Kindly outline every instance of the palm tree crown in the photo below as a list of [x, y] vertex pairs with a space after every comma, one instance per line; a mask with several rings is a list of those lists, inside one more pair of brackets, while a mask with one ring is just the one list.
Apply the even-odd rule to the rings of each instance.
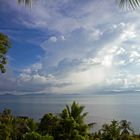
[[122, 130], [121, 135], [125, 135], [123, 134], [129, 135], [130, 134], [130, 130], [133, 134], [133, 129], [131, 127], [131, 122], [129, 122], [126, 120], [122, 120], [120, 123], [120, 129]]
[[67, 111], [69, 116], [72, 117], [73, 117], [74, 120], [78, 123], [82, 123], [83, 122], [85, 117], [88, 113], [87, 112], [83, 113], [83, 111], [85, 107], [80, 105], [74, 101], [70, 107], [67, 105], [66, 106]]

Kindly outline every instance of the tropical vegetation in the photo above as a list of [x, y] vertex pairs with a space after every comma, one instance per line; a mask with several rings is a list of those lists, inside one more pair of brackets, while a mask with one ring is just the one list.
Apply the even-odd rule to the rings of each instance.
[[63, 109], [61, 113], [57, 115], [50, 113], [45, 114], [39, 121], [36, 121], [28, 117], [22, 116], [14, 116], [11, 111], [11, 110], [7, 109], [3, 109], [5, 110], [0, 114], [0, 140], [140, 140], [140, 135], [136, 135], [131, 127], [131, 123], [125, 120], [123, 120], [119, 122], [115, 120], [114, 120], [109, 123], [107, 123], [103, 124], [102, 128], [99, 130], [95, 132], [91, 132], [91, 127], [95, 127], [94, 126], [95, 123], [88, 124], [85, 122], [85, 118], [88, 112], [84, 112], [84, 106], [82, 106], [75, 102], [73, 102], [71, 106], [67, 106]]
[[8, 36], [4, 35], [6, 34], [0, 33], [0, 71], [3, 73], [7, 72], [6, 71], [5, 65], [7, 64], [7, 59], [6, 55], [8, 51], [8, 50], [11, 46], [10, 40], [9, 40]]

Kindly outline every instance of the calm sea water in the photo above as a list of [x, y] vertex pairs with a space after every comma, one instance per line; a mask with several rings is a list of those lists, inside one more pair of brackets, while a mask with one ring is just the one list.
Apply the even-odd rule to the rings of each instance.
[[98, 124], [95, 126], [95, 130], [99, 129], [103, 123], [108, 122], [114, 119], [119, 121], [125, 119], [131, 122], [132, 122], [132, 126], [137, 133], [140, 132], [140, 94], [118, 94], [114, 95], [41, 95], [15, 96], [5, 95], [7, 96], [0, 96], [0, 111], [1, 111], [5, 108], [10, 108], [16, 116], [17, 115], [29, 116], [37, 120], [41, 118], [45, 113], [52, 112], [56, 114], [61, 112], [67, 103], [68, 104], [72, 103], [74, 100], [81, 104], [85, 106], [85, 112], [89, 112], [89, 113], [86, 119], [87, 122], [95, 122]]

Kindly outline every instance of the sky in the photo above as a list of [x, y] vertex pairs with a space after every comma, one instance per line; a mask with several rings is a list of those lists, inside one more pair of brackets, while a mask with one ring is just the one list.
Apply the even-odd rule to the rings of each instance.
[[16, 0], [0, 0], [0, 32], [8, 35], [11, 41], [12, 45], [7, 55], [8, 59], [7, 72], [4, 74], [0, 74], [0, 94], [9, 93], [16, 94], [45, 93], [68, 94], [81, 93], [85, 94], [90, 93], [94, 94], [97, 91], [140, 91], [140, 38], [140, 8], [133, 11], [124, 11], [117, 5], [116, 0], [101, 0], [103, 1], [95, 0], [35, 0], [32, 5], [32, 8], [24, 6], [23, 4], [18, 5]]

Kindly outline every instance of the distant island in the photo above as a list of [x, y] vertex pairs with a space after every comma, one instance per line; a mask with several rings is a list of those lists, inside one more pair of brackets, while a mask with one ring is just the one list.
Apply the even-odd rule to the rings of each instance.
[[64, 97], [64, 95], [68, 96], [72, 96], [70, 95], [74, 96], [79, 95], [83, 96], [92, 95], [109, 95], [113, 94], [111, 95], [120, 94], [131, 94], [131, 93], [135, 94], [140, 93], [140, 90], [106, 90], [102, 91], [98, 90], [100, 91], [94, 91], [87, 93], [89, 94], [79, 93], [70, 93], [72, 94], [66, 93], [59, 93], [61, 94], [55, 93], [35, 93], [21, 94], [16, 94], [10, 93], [0, 94], [0, 96], [51, 96], [56, 95], [54, 96], [59, 96], [63, 95]]

